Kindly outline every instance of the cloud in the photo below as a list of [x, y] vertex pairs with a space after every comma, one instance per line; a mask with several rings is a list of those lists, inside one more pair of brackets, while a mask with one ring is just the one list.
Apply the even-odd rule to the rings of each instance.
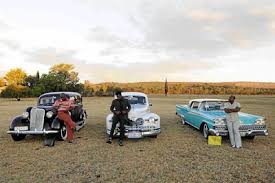
[[[3, 4], [0, 9], [5, 22], [0, 20], [0, 50], [1, 62], [12, 63], [26, 66], [26, 62], [30, 63], [34, 70], [38, 68], [44, 71], [51, 65], [58, 63], [71, 63], [76, 65], [82, 79], [89, 79], [95, 82], [111, 80], [116, 81], [122, 81], [159, 80], [168, 75], [175, 80], [192, 80], [195, 76], [196, 80], [216, 80], [216, 70], [221, 69], [219, 73], [221, 79], [231, 79], [231, 74], [223, 75], [224, 71], [222, 67], [229, 66], [225, 63], [240, 62], [248, 64], [252, 60], [260, 65], [263, 59], [255, 56], [244, 57], [245, 52], [255, 52], [260, 48], [268, 49], [273, 48], [275, 39], [275, 2], [270, 0], [237, 0], [227, 1], [213, 0], [209, 1], [201, 0], [192, 1], [188, 0], [179, 0], [173, 1], [161, 0], [157, 2], [148, 0], [118, 0], [112, 3], [108, 0], [89, 0], [75, 1], [68, 3], [64, 0], [60, 0], [57, 4], [52, 1], [46, 2], [41, 6], [32, 2], [17, 2], [27, 14], [21, 13], [9, 7], [13, 7], [12, 3]], [[267, 61], [271, 61], [274, 57], [274, 53], [269, 51]], [[237, 55], [237, 58], [222, 60], [227, 56]], [[244, 74], [238, 67], [239, 78]], [[66, 16], [72, 12], [74, 12], [74, 16]], [[209, 71], [213, 71], [210, 78]], [[253, 76], [249, 72], [246, 76]], [[13, 14], [12, 18], [7, 15]], [[202, 72], [207, 74], [201, 76]], [[13, 25], [12, 30], [9, 25]]]
[[222, 12], [217, 11], [203, 10], [194, 10], [190, 12], [189, 15], [191, 18], [192, 19], [198, 21], [215, 22], [227, 21], [226, 20], [228, 16], [229, 15], [226, 15]]
[[20, 47], [19, 43], [13, 40], [4, 39], [0, 39], [0, 45], [2, 45], [12, 50], [16, 50], [20, 48]]
[[0, 31], [7, 30], [11, 29], [11, 26], [10, 26], [6, 23], [5, 22], [0, 20]]
[[[181, 3], [177, 1], [170, 2], [166, 1], [160, 1], [163, 3], [147, 3], [145, 10], [141, 7], [139, 18], [143, 20], [138, 22], [136, 26], [140, 26], [144, 33], [146, 38], [145, 43], [156, 49], [167, 52], [176, 50], [180, 53], [200, 55], [202, 57], [214, 57], [226, 54], [233, 49], [238, 49], [259, 47], [265, 44], [271, 44], [274, 40], [274, 35], [271, 30], [275, 18], [256, 15], [250, 12], [256, 8], [260, 9], [266, 2], [257, 3], [257, 1], [233, 1], [228, 3], [213, 1], [206, 4], [202, 1], [193, 4], [189, 1], [185, 1]], [[275, 3], [268, 1], [269, 6], [275, 5]], [[141, 21], [143, 25], [141, 26]]]
[[220, 65], [216, 63], [210, 63], [205, 61], [195, 60], [162, 60], [157, 62], [147, 63], [130, 63], [123, 65], [114, 64], [94, 63], [89, 63], [85, 60], [81, 60], [75, 57], [75, 52], [70, 50], [61, 52], [54, 48], [45, 48], [47, 49], [42, 49], [29, 53], [29, 61], [32, 62], [46, 65], [50, 67], [51, 65], [56, 64], [62, 63], [75, 64], [76, 69], [79, 73], [81, 78], [89, 79], [93, 82], [118, 81], [127, 82], [161, 80], [166, 77], [178, 74], [185, 80], [184, 74], [192, 71], [209, 70], [214, 69]]

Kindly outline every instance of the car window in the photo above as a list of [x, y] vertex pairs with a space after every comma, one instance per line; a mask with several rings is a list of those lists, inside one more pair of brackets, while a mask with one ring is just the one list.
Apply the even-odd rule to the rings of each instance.
[[59, 94], [58, 96], [56, 95], [57, 96], [53, 95], [52, 95], [50, 96], [45, 96], [41, 98], [40, 99], [38, 103], [40, 104], [38, 105], [46, 106], [50, 106], [54, 104], [56, 100], [60, 98]]
[[202, 110], [211, 111], [220, 110], [224, 110], [224, 107], [225, 101], [206, 101], [208, 102], [203, 102], [201, 108]]
[[131, 105], [137, 105], [135, 104], [144, 105], [146, 104], [146, 98], [142, 96], [124, 96], [125, 99], [129, 99], [128, 100]]
[[193, 102], [191, 106], [191, 109], [198, 109], [200, 103], [198, 102]]

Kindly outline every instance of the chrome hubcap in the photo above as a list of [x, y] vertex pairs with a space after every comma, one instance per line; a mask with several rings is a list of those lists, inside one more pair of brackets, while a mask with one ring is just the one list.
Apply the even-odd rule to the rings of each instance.
[[208, 127], [205, 123], [204, 126], [204, 131], [203, 129], [204, 134], [204, 137], [207, 138], [208, 134]]
[[181, 116], [182, 124], [185, 124], [185, 119], [182, 117]]
[[65, 140], [66, 140], [67, 136], [67, 133], [66, 126], [62, 126], [61, 131], [60, 131], [62, 139]]

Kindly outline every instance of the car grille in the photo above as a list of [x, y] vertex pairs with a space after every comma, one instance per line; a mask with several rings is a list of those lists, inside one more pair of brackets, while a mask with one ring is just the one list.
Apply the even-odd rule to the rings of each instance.
[[239, 129], [240, 131], [251, 130], [265, 130], [266, 129], [266, 125], [241, 125]]
[[44, 122], [45, 111], [44, 109], [34, 108], [31, 110], [30, 119], [30, 130], [34, 131], [38, 131], [43, 130]]

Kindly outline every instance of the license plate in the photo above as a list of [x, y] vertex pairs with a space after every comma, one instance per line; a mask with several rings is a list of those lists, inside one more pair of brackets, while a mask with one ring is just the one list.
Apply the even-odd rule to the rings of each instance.
[[240, 132], [240, 136], [243, 136], [241, 137], [246, 136], [246, 132]]
[[14, 127], [14, 130], [16, 131], [20, 130], [18, 131], [27, 131], [28, 130], [28, 126], [17, 126], [19, 127]]
[[137, 138], [141, 138], [142, 136], [140, 132], [132, 132], [128, 133], [128, 138], [133, 139]]

